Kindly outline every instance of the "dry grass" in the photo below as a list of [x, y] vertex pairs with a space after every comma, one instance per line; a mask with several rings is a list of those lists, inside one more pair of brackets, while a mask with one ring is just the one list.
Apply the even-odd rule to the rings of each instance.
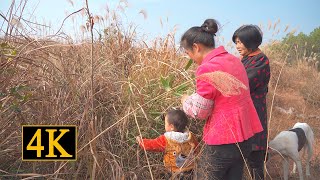
[[[320, 113], [318, 110], [320, 106], [319, 101], [319, 92], [320, 74], [314, 68], [309, 66], [308, 63], [299, 60], [292, 63], [285, 62], [283, 57], [278, 57], [274, 54], [270, 53], [272, 76], [269, 89], [268, 103], [269, 107], [271, 104], [272, 96], [275, 96], [274, 104], [272, 114], [272, 119], [270, 123], [270, 138], [272, 138], [281, 131], [289, 129], [297, 122], [306, 122], [311, 126], [315, 134], [315, 141], [314, 152], [311, 164], [311, 179], [318, 179], [317, 175], [319, 170], [319, 152], [320, 154], [319, 141], [320, 131], [319, 127]], [[282, 162], [280, 161], [281, 157], [274, 157], [267, 166], [272, 179], [282, 179]], [[279, 75], [281, 68], [284, 64], [284, 66], [278, 85], [277, 91], [274, 91], [275, 83]], [[298, 174], [290, 176], [297, 179], [298, 179]], [[303, 165], [305, 160], [303, 159]], [[292, 162], [291, 167], [292, 169]]]
[[[31, 38], [23, 39], [18, 36], [4, 37], [1, 41], [4, 45], [1, 50], [1, 89], [0, 134], [2, 138], [7, 137], [0, 143], [0, 168], [3, 178], [35, 177], [42, 176], [50, 178], [77, 179], [99, 178], [108, 179], [114, 179], [142, 177], [150, 178], [150, 174], [143, 154], [135, 144], [135, 136], [139, 134], [134, 119], [141, 125], [140, 129], [143, 136], [155, 136], [162, 132], [163, 126], [162, 122], [155, 118], [169, 107], [178, 103], [176, 96], [160, 87], [160, 77], [171, 75], [175, 76], [174, 86], [179, 85], [186, 80], [184, 71], [180, 71], [187, 63], [176, 54], [177, 50], [168, 45], [173, 37], [169, 36], [162, 40], [155, 40], [153, 47], [146, 47], [144, 43], [134, 46], [134, 30], [125, 32], [115, 25], [106, 30], [103, 39], [96, 40], [93, 45], [94, 73], [93, 89], [94, 99], [94, 108], [91, 107], [91, 61], [90, 51], [91, 43], [84, 41], [79, 44], [70, 43], [66, 44], [59, 41], [37, 40]], [[78, 126], [79, 135], [78, 140], [79, 153], [77, 162], [46, 162], [21, 162], [21, 128], [22, 124], [74, 124]], [[161, 155], [156, 156], [149, 156], [152, 172], [162, 168]], [[155, 179], [159, 179], [159, 175], [155, 175]], [[92, 143], [87, 143], [96, 137]]]
[[[138, 40], [134, 27], [125, 30], [117, 23], [117, 19], [110, 19], [104, 24], [110, 24], [105, 30], [101, 37], [95, 39], [94, 43], [84, 40], [79, 43], [54, 40], [37, 40], [13, 29], [7, 36], [2, 37], [1, 43], [6, 43], [1, 46], [0, 67], [0, 135], [0, 174], [2, 179], [15, 179], [41, 177], [59, 179], [132, 179], [160, 179], [164, 178], [165, 171], [162, 164], [162, 154], [142, 152], [135, 142], [135, 137], [141, 133], [143, 137], [155, 137], [164, 132], [162, 123], [157, 116], [172, 106], [178, 106], [180, 102], [179, 97], [175, 96], [171, 88], [168, 92], [161, 86], [160, 77], [174, 76], [172, 87], [177, 87], [186, 81], [191, 92], [194, 87], [192, 83], [193, 68], [185, 72], [184, 68], [187, 63], [187, 59], [183, 58], [174, 44], [174, 34], [170, 34], [162, 39], [155, 39], [153, 44], [148, 47], [145, 42]], [[275, 95], [271, 124], [270, 128], [271, 138], [280, 131], [290, 128], [297, 121], [306, 122], [312, 126], [315, 133], [316, 144], [311, 166], [311, 173], [315, 179], [319, 168], [319, 143], [320, 129], [319, 118], [320, 114], [319, 73], [303, 62], [285, 65], [276, 92], [273, 90], [283, 62], [283, 57], [272, 52], [266, 47], [265, 51], [271, 60], [272, 76], [269, 95], [269, 106], [271, 102], [271, 97]], [[78, 126], [78, 160], [74, 162], [21, 162], [21, 126], [25, 124], [72, 124]], [[282, 171], [282, 165], [276, 160], [268, 165], [271, 178], [277, 178]], [[202, 131], [203, 122], [197, 122], [193, 121], [190, 128], [200, 139]], [[276, 107], [280, 107], [284, 109], [295, 108], [292, 114], [281, 113]], [[91, 45], [93, 50], [92, 56], [90, 51]], [[93, 74], [93, 84], [90, 83]]]

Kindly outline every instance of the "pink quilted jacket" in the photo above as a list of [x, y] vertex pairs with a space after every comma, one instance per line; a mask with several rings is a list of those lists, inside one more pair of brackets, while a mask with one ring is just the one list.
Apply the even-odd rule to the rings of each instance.
[[[230, 144], [232, 143], [241, 142], [250, 138], [256, 133], [260, 132], [263, 130], [256, 111], [250, 96], [250, 92], [249, 88], [241, 90], [240, 94], [227, 97], [223, 95], [211, 84], [205, 81], [197, 79], [196, 84], [196, 93], [188, 98], [183, 105], [185, 112], [189, 115], [200, 119], [208, 116], [203, 133], [203, 139], [207, 145], [213, 145]], [[238, 58], [228, 53], [222, 45], [208, 54], [197, 69], [196, 74], [196, 78], [203, 74], [218, 71], [229, 73], [242, 82], [245, 86], [249, 87], [248, 77], [244, 67]], [[203, 104], [199, 106], [199, 98], [196, 97], [199, 96]], [[210, 108], [210, 102], [214, 102], [213, 108]], [[204, 108], [200, 106], [206, 106], [209, 108]], [[194, 112], [197, 112], [196, 117]]]

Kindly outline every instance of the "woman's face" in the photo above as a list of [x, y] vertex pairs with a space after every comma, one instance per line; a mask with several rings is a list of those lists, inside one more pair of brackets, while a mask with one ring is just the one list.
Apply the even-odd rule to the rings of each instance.
[[245, 46], [238, 37], [237, 37], [235, 41], [237, 51], [238, 51], [241, 56], [246, 56], [250, 54], [251, 52], [251, 50], [247, 49]]

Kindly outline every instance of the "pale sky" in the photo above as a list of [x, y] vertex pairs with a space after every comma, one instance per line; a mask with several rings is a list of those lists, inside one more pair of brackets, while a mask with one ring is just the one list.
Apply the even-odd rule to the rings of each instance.
[[[93, 15], [99, 15], [104, 17], [107, 13], [107, 7], [111, 10], [116, 10], [121, 16], [121, 21], [125, 24], [134, 23], [137, 27], [139, 35], [145, 34], [150, 39], [159, 36], [164, 36], [177, 26], [176, 37], [176, 41], [178, 42], [182, 34], [189, 28], [193, 26], [200, 26], [206, 18], [213, 18], [218, 20], [223, 27], [218, 35], [223, 37], [225, 43], [231, 41], [232, 33], [239, 27], [244, 24], [262, 24], [264, 33], [264, 42], [274, 39], [282, 38], [288, 32], [283, 32], [286, 26], [289, 25], [289, 30], [297, 29], [297, 33], [301, 31], [308, 34], [315, 28], [320, 26], [320, 15], [319, 10], [320, 4], [320, 0], [263, 0], [223, 0], [200, 0], [196, 1], [176, 0], [129, 0], [125, 1], [113, 0], [109, 1], [103, 0], [89, 0], [89, 6]], [[69, 14], [83, 7], [85, 0], [29, 0], [23, 15], [26, 19], [49, 25], [51, 30], [49, 34], [57, 31], [61, 25], [64, 18]], [[62, 30], [75, 37], [80, 33], [79, 27], [85, 24], [86, 18], [79, 14], [66, 20]], [[0, 13], [6, 15], [12, 0], [1, 0]], [[142, 10], [146, 11], [147, 16], [146, 20], [140, 12]], [[99, 32], [104, 27], [98, 25], [95, 27]], [[119, 4], [124, 7], [124, 12], [117, 8]], [[273, 24], [278, 22], [277, 27], [273, 31]], [[3, 20], [0, 16], [0, 25], [2, 25]], [[268, 30], [269, 24], [272, 24], [272, 28]], [[272, 34], [280, 30], [276, 36]], [[16, 0], [17, 5], [21, 0]], [[161, 26], [160, 19], [161, 19], [163, 26]]]

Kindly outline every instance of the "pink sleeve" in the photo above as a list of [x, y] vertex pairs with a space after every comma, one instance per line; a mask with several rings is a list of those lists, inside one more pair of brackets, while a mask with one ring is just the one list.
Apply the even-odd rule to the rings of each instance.
[[213, 100], [208, 99], [204, 98], [198, 94], [196, 93], [194, 93], [186, 99], [186, 100], [183, 104], [183, 109], [186, 114], [192, 117], [197, 119], [201, 119], [205, 120], [211, 115], [213, 107]]

